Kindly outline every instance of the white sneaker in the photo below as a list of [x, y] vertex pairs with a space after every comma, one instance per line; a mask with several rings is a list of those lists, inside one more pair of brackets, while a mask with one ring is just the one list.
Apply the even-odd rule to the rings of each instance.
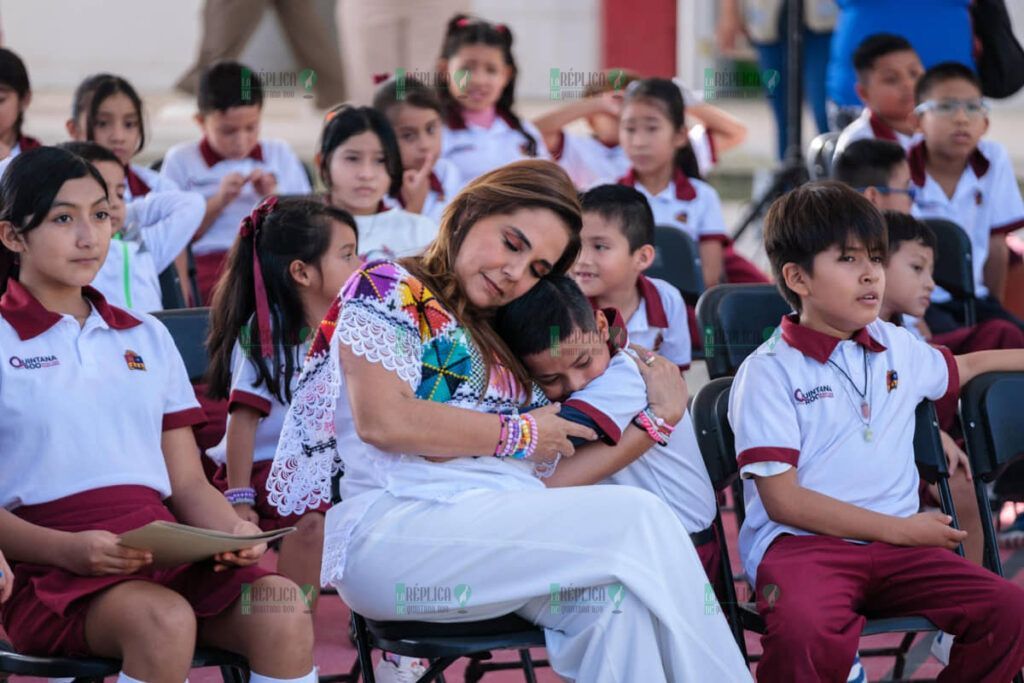
[[954, 641], [954, 637], [947, 633], [939, 631], [936, 635], [931, 646], [931, 655], [944, 665], [949, 665], [950, 651]]
[[415, 683], [427, 672], [420, 659], [405, 657], [399, 657], [401, 663], [397, 665], [390, 660], [382, 658], [374, 670], [374, 675], [378, 683]]
[[859, 654], [857, 654], [850, 672], [848, 676], [847, 683], [868, 683], [868, 680], [860, 659]]

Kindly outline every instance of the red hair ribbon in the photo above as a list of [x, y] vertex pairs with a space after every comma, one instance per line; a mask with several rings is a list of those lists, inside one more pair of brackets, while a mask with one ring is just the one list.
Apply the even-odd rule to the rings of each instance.
[[470, 25], [472, 23], [470, 18], [466, 17], [463, 17], [456, 22], [456, 27], [463, 28]]
[[508, 31], [508, 29], [506, 25], [502, 23], [498, 23], [500, 24], [495, 24], [495, 29], [499, 32], [507, 35]]
[[240, 235], [244, 238], [251, 238], [252, 242], [254, 285], [256, 317], [260, 335], [261, 357], [272, 357], [273, 347], [271, 329], [270, 310], [259, 257], [258, 246], [258, 237], [264, 220], [277, 206], [278, 200], [276, 196], [269, 196], [259, 203], [254, 209], [251, 214], [243, 219], [240, 228]]
[[387, 72], [381, 72], [373, 75], [373, 81], [374, 85], [378, 85], [383, 82], [388, 80], [391, 76], [391, 74]]

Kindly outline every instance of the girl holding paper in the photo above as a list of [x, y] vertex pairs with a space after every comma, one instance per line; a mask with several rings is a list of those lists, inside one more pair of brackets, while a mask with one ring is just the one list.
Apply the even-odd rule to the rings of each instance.
[[[212, 562], [155, 570], [151, 553], [120, 546], [118, 535], [157, 520], [174, 521], [235, 534], [259, 534], [259, 527], [238, 518], [222, 495], [205, 480], [190, 426], [205, 419], [188, 381], [184, 365], [167, 330], [153, 317], [112, 307], [89, 284], [101, 266], [111, 237], [108, 189], [96, 168], [67, 150], [45, 147], [22, 153], [7, 168], [0, 180], [0, 351], [0, 435], [4, 471], [19, 475], [0, 478], [0, 544], [14, 564], [13, 593], [0, 609], [4, 627], [18, 651], [41, 655], [89, 655], [122, 659], [120, 680], [177, 683], [186, 679], [196, 643], [238, 652], [249, 659], [253, 682], [316, 681], [312, 660], [312, 624], [295, 583], [255, 567], [266, 546], [216, 556]], [[275, 609], [242, 614], [239, 597], [246, 583], [251, 596], [272, 595]]]

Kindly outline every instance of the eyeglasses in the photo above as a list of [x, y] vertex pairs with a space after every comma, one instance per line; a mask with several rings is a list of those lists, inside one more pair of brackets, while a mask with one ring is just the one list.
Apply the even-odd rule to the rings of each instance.
[[918, 195], [918, 191], [916, 187], [912, 186], [905, 188], [900, 188], [884, 186], [867, 186], [863, 187], [853, 188], [857, 191], [862, 193], [868, 189], [868, 187], [872, 187], [878, 192], [883, 195], [900, 194], [906, 194], [913, 203]]
[[918, 105], [913, 111], [919, 115], [929, 111], [940, 117], [950, 118], [955, 115], [958, 111], [963, 110], [968, 118], [979, 118], [989, 112], [989, 105], [982, 100], [965, 100], [948, 99], [944, 100], [927, 100]]

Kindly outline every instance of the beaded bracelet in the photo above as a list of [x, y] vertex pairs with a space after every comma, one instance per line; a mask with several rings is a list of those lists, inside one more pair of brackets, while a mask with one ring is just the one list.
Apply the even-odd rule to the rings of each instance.
[[655, 425], [659, 431], [667, 437], [670, 437], [674, 431], [675, 427], [671, 425], [661, 418], [656, 415], [648, 405], [643, 412]]
[[256, 493], [255, 489], [251, 487], [235, 488], [229, 489], [223, 494], [231, 505], [239, 505], [243, 504], [252, 506], [255, 505]]
[[538, 439], [538, 430], [535, 418], [530, 414], [521, 415], [517, 413], [498, 415], [501, 422], [501, 433], [494, 453], [494, 457], [503, 458], [524, 459], [528, 458], [535, 452]]
[[531, 457], [536, 449], [538, 438], [538, 430], [535, 418], [530, 414], [520, 415], [520, 423], [524, 430], [524, 436], [520, 439], [519, 448], [511, 455], [515, 459], [527, 459]]
[[648, 408], [643, 409], [634, 419], [634, 424], [646, 431], [651, 439], [663, 447], [667, 445], [673, 428], [665, 423]]

